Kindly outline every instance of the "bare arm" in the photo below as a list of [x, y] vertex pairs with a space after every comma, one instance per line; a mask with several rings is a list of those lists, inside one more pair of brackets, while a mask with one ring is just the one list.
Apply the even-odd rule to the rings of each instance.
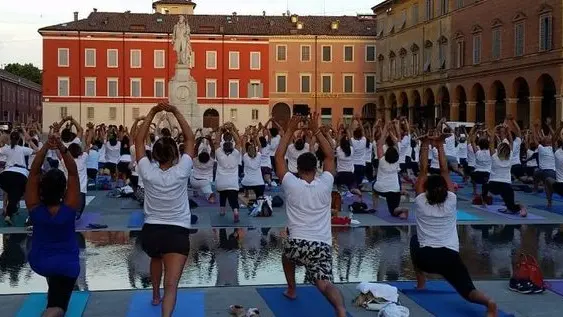
[[417, 195], [418, 195], [424, 192], [424, 184], [426, 183], [428, 172], [428, 162], [429, 150], [430, 142], [428, 138], [423, 138], [420, 152], [420, 156], [419, 160], [420, 164], [420, 172], [415, 185], [415, 190]]
[[192, 158], [194, 158], [194, 150], [195, 138], [192, 130], [188, 123], [184, 117], [180, 112], [177, 107], [168, 105], [169, 110], [175, 117], [179, 124], [182, 131], [183, 136], [184, 140], [184, 153], [188, 155]]
[[450, 177], [448, 165], [447, 161], [443, 144], [444, 144], [444, 139], [442, 138], [441, 137], [440, 142], [435, 143], [435, 147], [437, 147], [439, 160], [440, 169], [440, 173], [442, 177], [446, 180], [448, 191], [452, 192], [454, 191], [454, 187]]
[[276, 173], [281, 183], [288, 170], [287, 165], [285, 159], [287, 148], [291, 142], [292, 137], [299, 124], [303, 119], [299, 116], [293, 116], [290, 120], [287, 133], [284, 134], [280, 141], [280, 143], [275, 153], [274, 158], [276, 169]]
[[147, 137], [149, 131], [149, 127], [151, 123], [154, 119], [155, 115], [163, 109], [162, 105], [158, 104], [151, 109], [140, 127], [137, 135], [135, 141], [135, 147], [136, 159], [138, 163], [142, 158], [146, 156], [145, 144], [145, 140]]
[[39, 187], [41, 176], [41, 168], [42, 166], [49, 148], [46, 143], [38, 152], [34, 160], [33, 160], [28, 179], [26, 186], [25, 195], [25, 200], [27, 208], [30, 212], [34, 210], [40, 203], [40, 192]]

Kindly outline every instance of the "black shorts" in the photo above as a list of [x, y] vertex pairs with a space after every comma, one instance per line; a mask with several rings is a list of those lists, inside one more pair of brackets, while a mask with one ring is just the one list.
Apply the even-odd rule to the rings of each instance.
[[538, 168], [537, 166], [527, 166], [526, 169], [526, 175], [529, 177], [533, 177], [535, 172]]
[[516, 164], [511, 166], [511, 174], [515, 177], [519, 179], [520, 178], [523, 176], [524, 176], [524, 170], [521, 164]]
[[559, 182], [557, 182], [553, 184], [553, 192], [559, 195], [559, 196], [563, 196], [563, 183]]
[[489, 172], [475, 171], [471, 174], [472, 181], [476, 184], [478, 184], [482, 185], [488, 183], [490, 175], [490, 173]]
[[380, 192], [374, 191], [373, 194], [382, 197], [386, 198], [386, 201], [389, 213], [394, 216], [396, 216], [395, 211], [396, 208], [399, 207], [401, 199], [401, 193], [399, 192]]
[[356, 177], [354, 173], [352, 172], [339, 172], [336, 174], [335, 183], [338, 187], [339, 186], [343, 185], [348, 187], [348, 190], [356, 189], [357, 188]]
[[109, 170], [111, 174], [115, 174], [117, 170], [117, 164], [115, 163], [111, 163], [107, 162], [104, 164], [104, 168], [108, 169]]
[[88, 179], [95, 180], [96, 180], [98, 172], [98, 170], [97, 169], [89, 168], [87, 170], [87, 175]]
[[475, 167], [467, 165], [463, 167], [464, 173], [464, 175], [468, 176], [472, 174], [474, 172], [475, 168]]
[[467, 300], [469, 295], [475, 288], [469, 273], [458, 252], [444, 247], [440, 248], [426, 247], [421, 248], [416, 234], [411, 238], [410, 245], [410, 252], [413, 265], [416, 269], [426, 273], [442, 275], [445, 280], [454, 287], [459, 294]]
[[429, 168], [429, 173], [432, 175], [439, 175], [441, 174], [441, 170], [438, 168]]
[[182, 227], [173, 225], [151, 224], [144, 224], [141, 233], [141, 245], [144, 252], [151, 258], [161, 258], [163, 255], [173, 253], [189, 256], [190, 246], [189, 229]]
[[130, 173], [130, 169], [129, 168], [130, 162], [119, 162], [117, 165], [117, 169], [119, 173], [128, 175]]
[[68, 307], [69, 302], [77, 279], [65, 276], [59, 275], [52, 276], [46, 277], [48, 286], [47, 304], [47, 308], [60, 308], [66, 312]]

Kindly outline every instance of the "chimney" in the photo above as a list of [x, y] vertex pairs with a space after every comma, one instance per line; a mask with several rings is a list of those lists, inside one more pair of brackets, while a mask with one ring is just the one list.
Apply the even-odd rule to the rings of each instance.
[[165, 9], [165, 14], [169, 14], [169, 9]]
[[234, 17], [237, 16], [237, 12], [236, 11], [232, 13], [233, 18]]
[[93, 8], [93, 12], [95, 13], [99, 10], [97, 8]]
[[78, 17], [79, 13], [80, 12], [76, 11], [72, 14], [74, 14], [74, 21], [78, 21]]
[[265, 10], [263, 11], [262, 12], [263, 17], [267, 16], [266, 15], [266, 11]]

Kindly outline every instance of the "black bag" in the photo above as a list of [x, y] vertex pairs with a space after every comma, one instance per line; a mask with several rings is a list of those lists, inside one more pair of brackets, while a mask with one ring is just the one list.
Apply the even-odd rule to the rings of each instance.
[[272, 199], [272, 207], [277, 208], [282, 207], [284, 203], [283, 199], [279, 196], [274, 196]]
[[368, 207], [365, 203], [361, 202], [355, 202], [350, 205], [349, 206], [349, 211], [355, 213], [361, 214], [366, 213], [368, 213]]

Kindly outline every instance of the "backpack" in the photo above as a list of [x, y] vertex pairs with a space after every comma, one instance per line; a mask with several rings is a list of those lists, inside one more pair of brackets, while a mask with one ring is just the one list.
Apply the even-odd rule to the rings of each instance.
[[361, 214], [366, 213], [368, 213], [368, 207], [365, 203], [361, 202], [355, 202], [348, 206], [350, 212]]
[[272, 199], [272, 207], [277, 208], [282, 207], [284, 203], [283, 199], [279, 196], [274, 196]]
[[541, 289], [545, 289], [545, 284], [542, 272], [536, 260], [533, 256], [521, 253], [515, 266], [514, 271], [514, 278], [521, 280], [526, 280], [532, 282], [536, 286]]
[[250, 216], [259, 217], [268, 217], [272, 216], [272, 201], [271, 197], [267, 196], [262, 198], [257, 199], [256, 203], [254, 207], [249, 213]]

